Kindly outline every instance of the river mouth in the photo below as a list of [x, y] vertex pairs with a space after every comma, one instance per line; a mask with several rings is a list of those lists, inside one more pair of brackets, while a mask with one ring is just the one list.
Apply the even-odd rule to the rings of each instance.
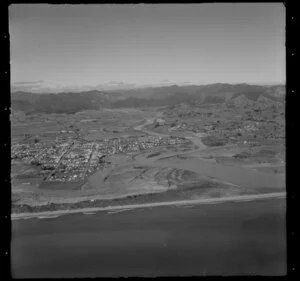
[[[21, 198], [13, 196], [19, 200], [13, 201], [13, 213], [46, 211], [57, 210], [78, 209], [87, 207], [108, 206], [157, 202], [207, 198], [217, 198], [245, 194], [259, 194], [276, 192], [285, 190], [285, 173], [273, 173], [246, 168], [239, 165], [226, 165], [218, 163], [218, 157], [208, 157], [203, 149], [199, 155], [189, 152], [185, 153], [171, 152], [158, 150], [154, 152], [145, 154], [141, 157], [136, 159], [113, 168], [105, 182], [101, 170], [98, 177], [96, 173], [85, 182], [77, 182], [68, 184], [52, 182], [40, 184], [41, 195], [37, 198], [48, 203], [41, 207], [41, 203], [33, 204], [35, 197], [31, 198], [29, 192]], [[51, 198], [41, 192], [45, 190], [51, 192]], [[225, 149], [218, 149], [219, 155], [222, 150], [228, 153]], [[115, 161], [119, 162], [118, 156]]]

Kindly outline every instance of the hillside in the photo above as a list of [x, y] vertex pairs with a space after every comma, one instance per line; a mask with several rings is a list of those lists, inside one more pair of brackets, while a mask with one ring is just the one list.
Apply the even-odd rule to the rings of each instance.
[[111, 104], [114, 107], [134, 107], [141, 106], [145, 107], [173, 105], [183, 103], [191, 104], [198, 103], [209, 104], [226, 103], [236, 99], [240, 96], [244, 96], [247, 101], [260, 101], [258, 97], [263, 97], [272, 101], [283, 101], [285, 96], [285, 86], [273, 86], [273, 87], [249, 85], [245, 84], [236, 85], [222, 84], [211, 84], [213, 85], [201, 86], [174, 86], [149, 89], [140, 89], [139, 92], [140, 96], [138, 97], [138, 93], [136, 90], [122, 91], [123, 97], [130, 95], [129, 98], [117, 101]]
[[210, 84], [212, 85], [188, 86], [176, 86], [178, 85], [127, 90], [110, 91], [102, 92], [96, 90], [83, 92], [71, 92], [39, 94], [18, 91], [12, 93], [11, 97], [12, 103], [12, 109], [16, 111], [21, 111], [28, 114], [37, 112], [40, 113], [73, 113], [85, 110], [104, 108], [111, 108], [150, 107], [174, 105], [182, 103], [193, 104], [205, 104], [226, 103], [234, 100], [239, 103], [238, 97], [242, 96], [242, 100], [256, 101], [260, 102], [262, 97], [266, 100], [283, 101], [285, 96], [285, 86], [280, 85], [276, 86], [264, 86], [241, 84], [232, 85], [230, 84]]
[[[168, 86], [142, 88], [138, 89], [120, 90], [116, 93], [121, 93], [125, 97], [148, 98], [159, 99], [163, 99], [171, 96], [178, 93], [184, 93], [200, 97], [209, 95], [210, 96], [214, 95], [221, 96], [232, 96], [232, 94], [247, 92], [255, 93], [263, 93], [267, 94], [271, 96], [281, 97], [285, 95], [285, 85], [265, 86], [258, 85], [240, 84], [233, 84], [215, 83], [217, 84], [201, 85], [192, 85], [180, 86], [176, 85]], [[114, 93], [114, 91], [109, 91], [109, 93]]]
[[32, 113], [36, 112], [45, 113], [73, 113], [84, 110], [93, 109], [98, 109], [102, 107], [109, 107], [111, 103], [123, 97], [122, 95], [117, 93], [107, 93], [96, 91], [87, 91], [89, 92], [67, 93], [63, 93], [55, 94], [51, 93], [43, 94], [38, 94], [23, 92], [18, 92], [12, 93], [11, 97], [12, 109], [18, 111], [22, 111], [26, 113]]

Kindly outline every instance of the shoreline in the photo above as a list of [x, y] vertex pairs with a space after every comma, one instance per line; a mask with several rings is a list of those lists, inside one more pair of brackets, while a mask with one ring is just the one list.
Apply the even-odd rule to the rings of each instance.
[[86, 213], [93, 213], [102, 211], [129, 210], [143, 208], [147, 208], [165, 206], [174, 206], [202, 204], [213, 204], [230, 202], [243, 201], [250, 201], [264, 199], [271, 199], [286, 198], [286, 192], [275, 192], [273, 193], [258, 194], [248, 195], [244, 195], [230, 196], [219, 198], [207, 198], [191, 200], [185, 200], [165, 202], [149, 203], [140, 204], [122, 205], [117, 206], [97, 207], [83, 208], [68, 210], [62, 210], [39, 212], [27, 213], [11, 214], [11, 220], [25, 219], [38, 218], [54, 218], [59, 216], [71, 214]]

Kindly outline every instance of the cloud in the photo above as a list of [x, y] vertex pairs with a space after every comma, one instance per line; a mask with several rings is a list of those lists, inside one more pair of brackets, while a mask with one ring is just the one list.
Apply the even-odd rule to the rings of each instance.
[[11, 84], [13, 85], [38, 85], [44, 83], [44, 82], [43, 80], [39, 80], [37, 81], [25, 81], [15, 82]]

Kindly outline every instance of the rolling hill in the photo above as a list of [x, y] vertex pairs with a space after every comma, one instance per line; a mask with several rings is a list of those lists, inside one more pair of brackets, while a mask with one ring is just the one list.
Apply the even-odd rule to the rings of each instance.
[[40, 94], [19, 91], [11, 93], [12, 109], [14, 110], [21, 111], [28, 114], [33, 113], [74, 113], [79, 111], [102, 108], [149, 107], [174, 105], [182, 103], [191, 104], [200, 103], [209, 104], [222, 103], [234, 100], [241, 96], [250, 101], [258, 101], [262, 98], [277, 101], [283, 101], [285, 97], [285, 86], [281, 85], [273, 86], [266, 86], [242, 84], [230, 85], [232, 84], [222, 84], [203, 85], [195, 86], [191, 85], [185, 86], [179, 86], [175, 85], [159, 87], [112, 91], [101, 92], [96, 90], [81, 92], [46, 93]]

